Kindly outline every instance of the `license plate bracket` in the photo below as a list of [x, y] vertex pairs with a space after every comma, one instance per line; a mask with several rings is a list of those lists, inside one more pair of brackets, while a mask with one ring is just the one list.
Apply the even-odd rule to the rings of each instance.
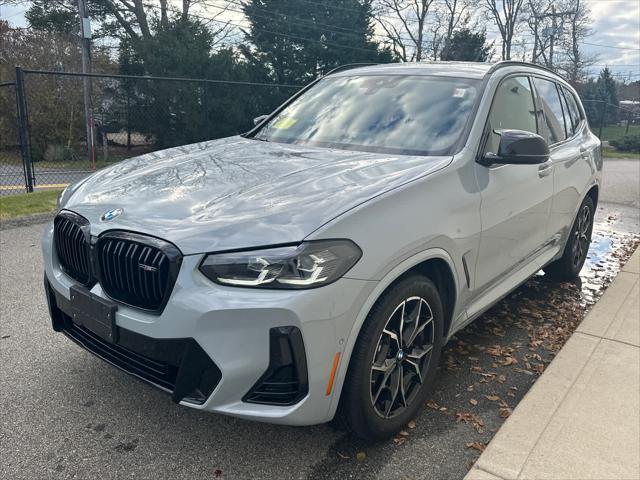
[[115, 320], [115, 313], [117, 310], [117, 305], [109, 301], [95, 295], [86, 289], [75, 285], [70, 288], [70, 303], [73, 322], [86, 328], [100, 337], [112, 343], [118, 342], [118, 332]]

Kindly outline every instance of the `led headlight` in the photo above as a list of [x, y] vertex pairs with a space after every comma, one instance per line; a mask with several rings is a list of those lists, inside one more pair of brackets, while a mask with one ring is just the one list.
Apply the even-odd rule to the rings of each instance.
[[297, 246], [290, 246], [259, 250], [214, 254], [207, 255], [200, 266], [200, 271], [211, 280], [221, 285], [283, 289], [299, 289], [319, 287], [331, 283], [344, 275], [359, 259], [362, 253], [358, 246], [348, 240], [322, 240], [305, 242]]

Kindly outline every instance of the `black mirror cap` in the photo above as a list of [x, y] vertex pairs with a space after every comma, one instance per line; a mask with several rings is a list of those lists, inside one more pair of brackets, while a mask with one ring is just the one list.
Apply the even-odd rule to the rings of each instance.
[[487, 165], [496, 164], [538, 164], [545, 163], [549, 158], [549, 148], [547, 143], [544, 138], [534, 133], [518, 130], [501, 130], [496, 132], [500, 137], [499, 150], [497, 154], [488, 154], [483, 157], [483, 164]]

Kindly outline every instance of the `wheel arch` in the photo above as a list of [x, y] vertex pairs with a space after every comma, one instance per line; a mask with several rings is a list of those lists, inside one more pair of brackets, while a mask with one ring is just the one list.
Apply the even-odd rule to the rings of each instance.
[[442, 248], [430, 248], [405, 260], [385, 275], [363, 304], [358, 314], [342, 352], [342, 356], [335, 380], [334, 390], [330, 407], [329, 418], [334, 416], [338, 406], [344, 382], [349, 366], [354, 347], [363, 325], [370, 311], [383, 293], [403, 278], [414, 273], [419, 273], [431, 279], [442, 293], [445, 313], [444, 338], [446, 339], [454, 319], [459, 288], [458, 274], [452, 256]]
[[599, 186], [596, 182], [596, 184], [592, 185], [590, 189], [587, 191], [586, 196], [589, 196], [592, 200], [594, 204], [594, 208], [597, 208], [599, 192]]

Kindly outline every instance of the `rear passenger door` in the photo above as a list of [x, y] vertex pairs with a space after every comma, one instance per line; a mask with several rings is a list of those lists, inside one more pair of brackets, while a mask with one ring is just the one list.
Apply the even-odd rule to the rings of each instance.
[[573, 93], [565, 86], [548, 78], [532, 77], [537, 97], [538, 112], [543, 129], [543, 134], [550, 146], [550, 154], [554, 165], [553, 186], [553, 195], [548, 226], [549, 234], [558, 241], [558, 247], [564, 245], [563, 240], [570, 229], [581, 198], [593, 173], [590, 157], [588, 128]]
[[[476, 176], [481, 192], [481, 214], [482, 230], [475, 278], [479, 296], [508, 277], [510, 273], [534, 259], [548, 242], [547, 225], [553, 191], [553, 167], [550, 161], [544, 164], [528, 165], [508, 165], [476, 166]], [[494, 132], [504, 129], [515, 129], [535, 133], [539, 131], [533, 93], [529, 78], [525, 75], [517, 75], [503, 79], [495, 92], [485, 131], [486, 140], [480, 154], [497, 153], [500, 136]]]

